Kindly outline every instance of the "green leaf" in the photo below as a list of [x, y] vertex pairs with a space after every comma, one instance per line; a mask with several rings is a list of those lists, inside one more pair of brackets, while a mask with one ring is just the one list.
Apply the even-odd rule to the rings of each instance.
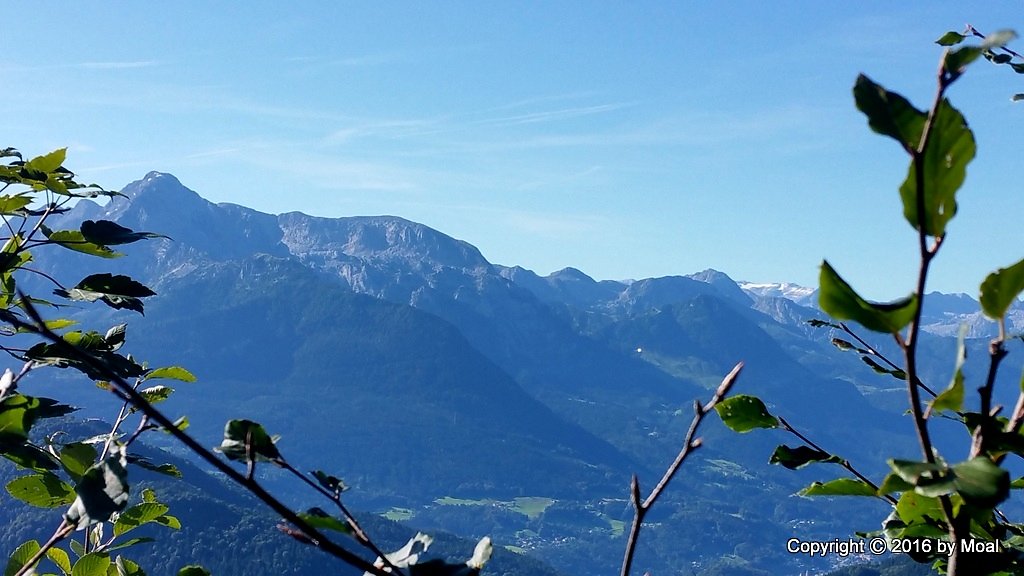
[[112, 576], [146, 576], [146, 574], [138, 564], [121, 556], [117, 556], [114, 561], [114, 566], [116, 569], [116, 573]]
[[231, 420], [226, 424], [222, 443], [216, 450], [222, 452], [228, 459], [233, 460], [249, 461], [251, 454], [253, 460], [260, 461], [269, 461], [280, 460], [281, 456], [276, 447], [274, 441], [260, 424], [249, 420]]
[[959, 412], [963, 410], [964, 392], [964, 377], [962, 369], [966, 359], [965, 339], [967, 326], [965, 325], [960, 331], [958, 340], [956, 364], [953, 379], [947, 388], [931, 401], [928, 408], [929, 412], [940, 412], [944, 410]]
[[12, 496], [32, 506], [42, 508], [53, 508], [69, 504], [74, 501], [75, 497], [74, 489], [55, 475], [51, 473], [40, 473], [17, 478], [7, 483], [6, 490]]
[[211, 576], [210, 572], [201, 566], [197, 565], [190, 565], [180, 569], [177, 574], [177, 576]]
[[56, 470], [60, 468], [54, 457], [48, 452], [34, 445], [26, 443], [20, 444], [10, 444], [6, 445], [0, 451], [0, 455], [21, 467], [39, 472], [43, 472]]
[[46, 173], [50, 173], [55, 171], [61, 167], [66, 158], [66, 148], [61, 148], [44, 155], [34, 158], [26, 163], [25, 167], [30, 170]]
[[[55, 319], [53, 320], [44, 321], [44, 326], [51, 331], [57, 331], [70, 326], [78, 324], [78, 322], [70, 319]], [[34, 328], [20, 327], [17, 330], [18, 333], [35, 333], [38, 331]]]
[[154, 542], [155, 538], [145, 537], [138, 537], [120, 541], [115, 545], [105, 548], [105, 552], [109, 553], [129, 548], [141, 544]]
[[127, 509], [119, 515], [114, 525], [114, 536], [120, 536], [138, 527], [154, 521], [158, 518], [162, 517], [170, 509], [167, 505], [160, 503], [143, 502]]
[[143, 379], [144, 380], [157, 379], [161, 378], [166, 379], [172, 379], [184, 382], [195, 382], [197, 379], [191, 372], [184, 368], [179, 366], [168, 366], [154, 369], [147, 373]]
[[53, 293], [74, 301], [82, 301], [91, 302], [100, 300], [114, 309], [129, 309], [143, 314], [144, 310], [141, 298], [156, 295], [151, 289], [127, 276], [104, 273], [90, 275], [82, 280], [73, 288], [69, 290], [57, 289]]
[[725, 425], [735, 432], [744, 433], [757, 428], [776, 428], [779, 424], [778, 420], [768, 412], [767, 408], [759, 398], [748, 395], [737, 395], [725, 399], [715, 405], [715, 409]]
[[908, 525], [915, 524], [935, 524], [943, 519], [944, 515], [938, 498], [925, 496], [912, 491], [907, 491], [902, 494], [897, 503], [896, 511], [904, 523]]
[[802, 496], [877, 496], [875, 489], [870, 485], [858, 479], [846, 478], [840, 478], [825, 483], [815, 482], [803, 489], [798, 494]]
[[54, 547], [47, 550], [46, 555], [61, 571], [65, 575], [71, 574], [72, 568], [69, 555], [62, 549]]
[[82, 543], [75, 539], [71, 539], [68, 543], [72, 551], [79, 557], [85, 556], [85, 551]]
[[861, 360], [873, 370], [877, 373], [890, 375], [897, 379], [902, 380], [906, 380], [906, 372], [900, 369], [892, 369], [884, 367], [878, 363], [871, 357], [868, 355], [861, 355]]
[[172, 464], [167, 463], [159, 465], [155, 465], [148, 460], [144, 458], [136, 456], [129, 456], [128, 459], [129, 464], [133, 464], [147, 470], [168, 476], [179, 478], [183, 476], [180, 470]]
[[69, 406], [63, 405], [52, 399], [31, 397], [18, 394], [13, 394], [0, 401], [0, 443], [19, 443], [27, 440], [30, 428], [38, 419], [64, 416], [77, 410]]
[[102, 220], [98, 221], [87, 220], [81, 223], [80, 231], [86, 240], [97, 245], [108, 246], [132, 243], [140, 240], [154, 238], [169, 238], [163, 235], [149, 232], [136, 232], [111, 221]]
[[37, 540], [30, 540], [20, 545], [12, 554], [9, 559], [5, 569], [4, 576], [14, 576], [22, 566], [23, 566], [37, 553], [42, 549]]
[[952, 31], [947, 32], [936, 41], [936, 43], [942, 46], [952, 46], [957, 44], [964, 40], [967, 37], [962, 34]]
[[979, 58], [983, 52], [983, 48], [979, 46], [965, 46], [949, 51], [945, 56], [943, 63], [943, 68], [948, 72], [959, 75], [963, 73], [967, 66]]
[[113, 513], [123, 510], [129, 498], [129, 488], [127, 483], [126, 460], [121, 452], [115, 449], [111, 455], [88, 469], [75, 489], [78, 496], [64, 515], [66, 520], [80, 529], [95, 523], [108, 521]]
[[73, 481], [78, 482], [85, 473], [96, 461], [98, 457], [96, 450], [93, 446], [82, 443], [72, 443], [64, 446], [60, 452], [60, 460], [63, 467]]
[[139, 394], [148, 402], [151, 404], [156, 404], [167, 400], [174, 391], [174, 389], [168, 386], [158, 385], [139, 390]]
[[32, 197], [23, 193], [12, 195], [0, 195], [0, 214], [5, 215], [16, 215], [20, 212], [32, 202]]
[[311, 472], [311, 473], [317, 480], [322, 487], [331, 492], [339, 494], [349, 489], [347, 485], [339, 478], [319, 470]]
[[351, 526], [345, 521], [341, 519], [333, 517], [318, 507], [308, 509], [306, 513], [299, 513], [298, 517], [314, 528], [319, 529], [327, 529], [349, 535], [354, 534]]
[[890, 460], [889, 465], [903, 480], [913, 485], [915, 492], [927, 497], [935, 497], [952, 493], [955, 489], [956, 474], [943, 464], [901, 460]]
[[854, 320], [869, 330], [885, 333], [896, 334], [912, 320], [917, 308], [917, 296], [912, 296], [889, 303], [881, 303], [869, 302], [858, 295], [846, 281], [841, 278], [827, 261], [823, 261], [819, 281], [819, 304], [824, 311], [834, 318], [841, 320]]
[[956, 478], [955, 485], [957, 493], [961, 495], [967, 503], [991, 508], [1003, 501], [1009, 496], [1010, 484], [1009, 472], [993, 463], [989, 458], [981, 456], [958, 464], [953, 467]]
[[887, 91], [864, 75], [859, 75], [853, 90], [857, 108], [867, 116], [870, 128], [877, 133], [895, 138], [909, 153], [917, 148], [928, 115], [912, 106], [904, 97], [896, 93]]
[[74, 565], [72, 571], [72, 576], [107, 576], [107, 571], [111, 564], [111, 561], [108, 555], [104, 553], [89, 553], [79, 559]]
[[1013, 303], [1024, 290], [1024, 258], [1008, 268], [1001, 268], [988, 275], [981, 285], [979, 298], [983, 312], [990, 318], [998, 320], [1003, 318]]
[[795, 470], [803, 467], [811, 463], [834, 463], [841, 464], [843, 459], [823, 451], [811, 448], [807, 446], [801, 446], [794, 448], [784, 445], [780, 445], [775, 450], [771, 456], [769, 462], [771, 464], [779, 464], [791, 470]]
[[976, 149], [974, 137], [961, 113], [952, 106], [947, 99], [943, 99], [939, 104], [932, 124], [927, 146], [923, 153], [924, 195], [924, 218], [919, 218], [917, 205], [918, 187], [915, 166], [911, 164], [907, 177], [900, 189], [905, 219], [917, 230], [922, 230], [931, 237], [943, 236], [947, 223], [954, 217], [957, 211], [955, 196], [966, 176], [966, 165], [975, 157]]
[[87, 241], [80, 231], [74, 230], [51, 231], [47, 236], [48, 240], [57, 244], [67, 249], [87, 254], [104, 258], [118, 258], [124, 255], [107, 247], [98, 245]]
[[898, 474], [894, 472], [887, 475], [882, 484], [878, 490], [878, 495], [884, 495], [896, 492], [904, 492], [909, 490], [913, 490], [914, 486], [913, 484], [905, 480]]

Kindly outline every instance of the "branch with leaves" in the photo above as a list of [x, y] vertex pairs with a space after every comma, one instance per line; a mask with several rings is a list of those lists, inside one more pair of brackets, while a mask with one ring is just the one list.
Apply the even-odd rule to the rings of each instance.
[[[964, 377], [965, 347], [961, 333], [954, 376], [946, 389], [937, 393], [921, 383], [919, 357], [922, 311], [931, 264], [947, 240], [947, 225], [957, 213], [956, 194], [966, 178], [966, 167], [975, 155], [975, 138], [962, 115], [945, 96], [971, 63], [982, 57], [1024, 73], [1020, 54], [1004, 46], [1016, 36], [1011, 32], [1002, 32], [986, 37], [970, 26], [965, 33], [948, 32], [937, 41], [948, 48], [942, 55], [933, 102], [927, 112], [915, 108], [908, 100], [861, 75], [853, 88], [857, 108], [866, 115], [870, 129], [895, 140], [910, 158], [909, 174], [899, 189], [905, 219], [917, 232], [919, 263], [914, 289], [907, 298], [881, 303], [866, 300], [825, 261], [820, 269], [819, 307], [839, 323], [813, 320], [812, 324], [840, 329], [858, 343], [835, 337], [832, 341], [839, 349], [856, 351], [872, 369], [905, 380], [909, 411], [922, 456], [920, 461], [889, 459], [890, 473], [879, 486], [845, 465], [857, 479], [838, 479], [801, 492], [806, 495], [864, 495], [885, 498], [893, 507], [879, 534], [891, 539], [943, 539], [951, 544], [946, 547], [924, 546], [910, 555], [917, 561], [935, 562], [942, 572], [952, 575], [1004, 573], [1024, 569], [1020, 559], [1024, 547], [1014, 535], [1024, 533], [1024, 525], [1011, 523], [996, 507], [1009, 497], [1009, 472], [1000, 466], [1007, 453], [1024, 454], [1024, 444], [1019, 435], [1024, 419], [1024, 392], [1009, 419], [1001, 418], [992, 401], [998, 368], [1006, 353], [1005, 315], [1024, 289], [1024, 260], [990, 274], [980, 286], [981, 311], [999, 324], [999, 336], [990, 343], [989, 368], [979, 391], [980, 413], [967, 412], [964, 407]], [[792, 467], [811, 462], [843, 462], [817, 446], [786, 421], [769, 414], [760, 399], [736, 397], [729, 402], [741, 403], [748, 414], [746, 429], [781, 426], [806, 444], [795, 449], [780, 445], [771, 461]], [[949, 464], [936, 449], [929, 425], [930, 417], [950, 412], [970, 430], [972, 439], [967, 461]], [[902, 354], [902, 366], [877, 352], [843, 322], [854, 321], [868, 330], [890, 335]], [[999, 553], [974, 554], [961, 548], [962, 541], [996, 543]], [[850, 489], [821, 490], [841, 482]], [[968, 38], [982, 38], [980, 44], [964, 44]], [[921, 397], [922, 389], [933, 397], [927, 404]]]

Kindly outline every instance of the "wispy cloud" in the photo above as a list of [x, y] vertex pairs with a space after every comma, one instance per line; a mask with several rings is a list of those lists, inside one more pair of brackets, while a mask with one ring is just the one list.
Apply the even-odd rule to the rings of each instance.
[[127, 69], [146, 68], [156, 66], [159, 62], [152, 60], [144, 60], [142, 61], [117, 61], [95, 62], [84, 62], [77, 65], [78, 68], [90, 70], [112, 70]]
[[609, 112], [628, 107], [633, 104], [619, 103], [606, 104], [541, 111], [517, 115], [482, 119], [474, 122], [475, 124], [503, 126], [557, 121]]

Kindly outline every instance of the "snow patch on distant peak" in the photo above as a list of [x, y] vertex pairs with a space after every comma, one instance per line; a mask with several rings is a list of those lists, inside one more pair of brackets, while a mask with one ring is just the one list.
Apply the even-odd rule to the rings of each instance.
[[750, 294], [761, 297], [779, 297], [803, 304], [816, 292], [815, 288], [808, 287], [786, 282], [778, 283], [759, 283], [744, 281], [736, 283], [745, 291]]

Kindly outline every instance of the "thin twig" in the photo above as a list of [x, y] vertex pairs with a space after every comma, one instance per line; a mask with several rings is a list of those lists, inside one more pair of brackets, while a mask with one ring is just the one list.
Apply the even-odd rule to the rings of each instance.
[[[918, 386], [917, 349], [920, 333], [923, 304], [930, 264], [942, 245], [944, 235], [937, 235], [930, 247], [925, 197], [925, 167], [926, 153], [938, 113], [943, 103], [945, 90], [957, 77], [945, 71], [945, 58], [943, 58], [937, 76], [937, 87], [933, 103], [929, 111], [916, 149], [912, 151], [912, 163], [915, 179], [915, 202], [920, 263], [915, 292], [917, 304], [904, 342], [897, 338], [905, 354], [908, 395], [915, 428], [925, 460], [933, 465], [936, 461], [936, 457], [923, 411]], [[960, 530], [956, 523], [952, 504], [948, 495], [939, 496], [940, 505], [947, 523], [947, 528], [952, 547], [947, 566], [949, 576], [956, 576], [959, 549], [958, 545]]]
[[[853, 338], [867, 350], [872, 355], [878, 358], [892, 369], [898, 371], [902, 371], [902, 368], [869, 344], [851, 329], [850, 329], [846, 323], [840, 322], [839, 326], [844, 332]], [[915, 384], [933, 397], [937, 397], [936, 393], [918, 378]]]
[[356, 519], [342, 502], [339, 494], [329, 492], [296, 469], [282, 457], [273, 461], [290, 472], [318, 492], [333, 502], [342, 514], [348, 524], [352, 529], [355, 536], [358, 541], [381, 559], [386, 568], [390, 568], [394, 574], [402, 575], [404, 573], [388, 559], [386, 554], [373, 542], [362, 528]]
[[[780, 423], [786, 431], [794, 435], [810, 447], [820, 452], [823, 452], [831, 455], [832, 453], [826, 450], [797, 430], [784, 418], [779, 415], [778, 419]], [[877, 493], [880, 487], [861, 473], [845, 458], [840, 458], [841, 462], [835, 462], [857, 478], [871, 487]], [[878, 496], [894, 506], [899, 502], [891, 495], [887, 494]]]
[[680, 451], [659, 482], [646, 498], [641, 502], [640, 495], [639, 480], [634, 473], [631, 484], [631, 498], [634, 508], [634, 517], [628, 538], [620, 576], [629, 576], [641, 526], [644, 518], [651, 507], [667, 486], [690, 453], [701, 446], [701, 440], [695, 437], [698, 428], [706, 415], [726, 396], [736, 380], [743, 366], [741, 361], [725, 377], [707, 404], [703, 405], [698, 401], [694, 401], [695, 414], [683, 441]]
[[47, 542], [13, 575], [16, 576], [24, 576], [31, 573], [33, 568], [46, 554], [50, 549], [69, 535], [74, 531], [75, 526], [69, 523], [65, 520], [62, 520], [61, 524]]

